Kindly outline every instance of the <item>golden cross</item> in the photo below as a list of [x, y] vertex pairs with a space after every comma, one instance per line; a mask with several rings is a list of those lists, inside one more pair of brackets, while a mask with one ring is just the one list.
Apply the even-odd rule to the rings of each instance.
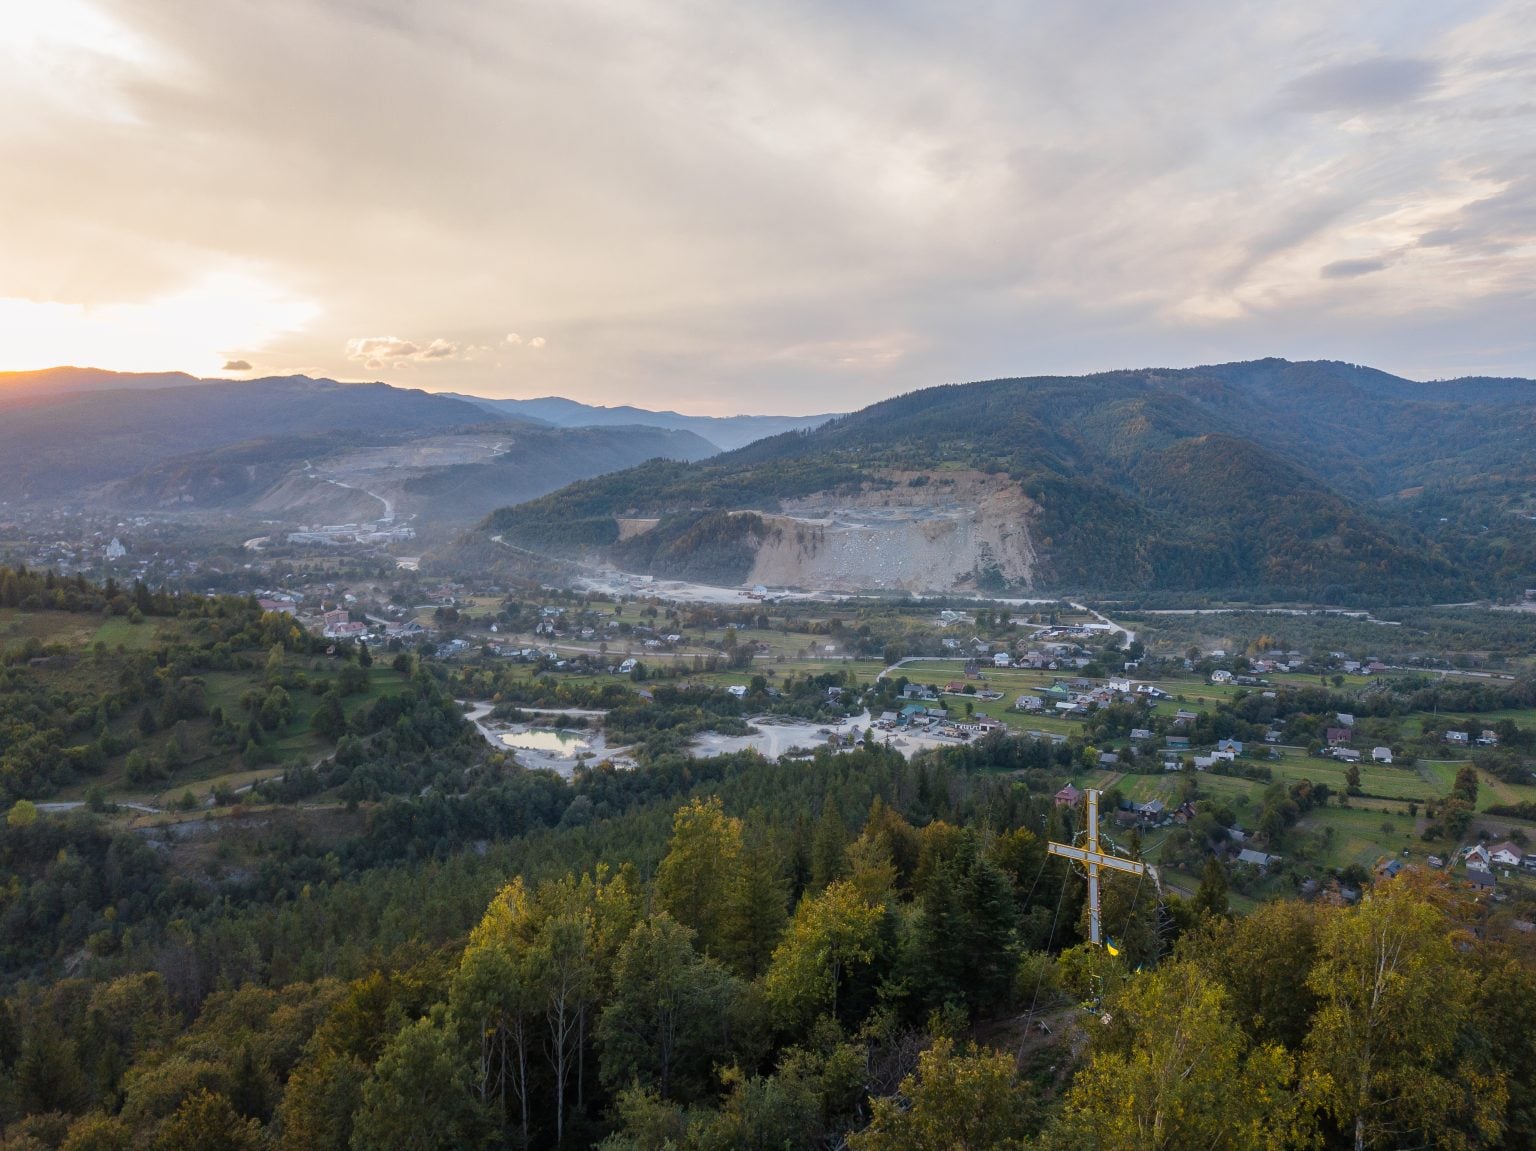
[[1098, 945], [1102, 943], [1099, 873], [1100, 866], [1141, 876], [1145, 871], [1145, 865], [1138, 861], [1128, 860], [1099, 851], [1098, 826], [1098, 809], [1100, 792], [1090, 789], [1085, 792], [1086, 804], [1085, 847], [1048, 842], [1048, 853], [1083, 863], [1087, 869], [1091, 943]]

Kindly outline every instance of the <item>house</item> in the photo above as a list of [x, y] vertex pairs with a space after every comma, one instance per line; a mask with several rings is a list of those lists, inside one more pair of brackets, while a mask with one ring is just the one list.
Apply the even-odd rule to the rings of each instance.
[[1190, 740], [1188, 736], [1173, 736], [1171, 735], [1166, 737], [1165, 742], [1167, 748], [1172, 749], [1180, 749], [1187, 750], [1190, 746]]
[[1082, 792], [1073, 785], [1069, 783], [1055, 794], [1055, 806], [1060, 807], [1068, 807], [1075, 806], [1082, 797]]
[[896, 712], [887, 710], [881, 713], [877, 722], [883, 725], [895, 725], [900, 718]]
[[1511, 841], [1506, 841], [1488, 848], [1491, 864], [1508, 867], [1516, 867], [1520, 865], [1525, 854], [1521, 848]]
[[1233, 677], [1230, 671], [1223, 669], [1219, 669], [1212, 672], [1210, 677], [1212, 684], [1226, 684], [1232, 682]]
[[1357, 749], [1342, 747], [1331, 748], [1333, 757], [1337, 760], [1348, 763], [1357, 763], [1361, 761], [1362, 753]]
[[1186, 725], [1199, 719], [1199, 713], [1181, 709], [1175, 713], [1174, 721], [1175, 725]]
[[731, 685], [726, 688], [728, 693], [737, 698], [743, 698], [748, 694], [748, 689], [747, 685]]
[[1390, 747], [1382, 746], [1372, 748], [1371, 755], [1373, 762], [1388, 764], [1393, 762], [1392, 752]]
[[1459, 746], [1469, 746], [1470, 742], [1470, 736], [1468, 732], [1462, 731], [1446, 731], [1444, 734], [1444, 742]]
[[1134, 742], [1147, 741], [1153, 739], [1153, 733], [1150, 729], [1140, 728], [1133, 728], [1130, 732], [1129, 738]]
[[1280, 860], [1280, 856], [1267, 854], [1256, 850], [1246, 848], [1239, 851], [1237, 858], [1237, 862], [1250, 865], [1264, 870], [1273, 863]]
[[1498, 746], [1499, 742], [1499, 738], [1496, 732], [1491, 729], [1483, 729], [1476, 742], [1482, 746]]
[[618, 673], [625, 675], [632, 673], [637, 665], [638, 661], [633, 658], [627, 658], [618, 667]]
[[1336, 718], [1338, 725], [1342, 727], [1353, 728], [1355, 725], [1355, 717], [1350, 713], [1341, 713], [1336, 713]]
[[1490, 891], [1496, 887], [1496, 879], [1491, 871], [1473, 869], [1469, 869], [1463, 876], [1465, 882], [1475, 889], [1486, 891]]
[[1241, 740], [1229, 739], [1218, 740], [1217, 751], [1228, 753], [1235, 756], [1243, 754], [1243, 744]]
[[1348, 744], [1353, 737], [1353, 730], [1348, 727], [1328, 727], [1325, 734], [1326, 743], [1331, 747], [1341, 745]]
[[1039, 711], [1043, 709], [1044, 705], [1043, 701], [1039, 696], [1026, 694], [1018, 697], [1015, 703], [1016, 709], [1023, 711]]
[[999, 652], [993, 655], [994, 666], [998, 668], [1007, 668], [1011, 666], [1012, 662], [1010, 655], [1006, 652]]
[[1113, 767], [1117, 765], [1119, 761], [1119, 755], [1109, 752], [1103, 752], [1099, 754], [1098, 761], [1099, 766], [1107, 768]]
[[1401, 859], [1393, 858], [1378, 867], [1376, 872], [1383, 878], [1395, 878], [1403, 869], [1405, 865]]
[[1136, 806], [1135, 810], [1142, 823], [1149, 825], [1154, 825], [1160, 822], [1165, 818], [1166, 810], [1164, 803], [1158, 799], [1152, 799]]
[[1488, 849], [1480, 844], [1473, 847], [1467, 848], [1463, 853], [1463, 858], [1467, 868], [1471, 870], [1488, 871], [1491, 866], [1492, 856]]

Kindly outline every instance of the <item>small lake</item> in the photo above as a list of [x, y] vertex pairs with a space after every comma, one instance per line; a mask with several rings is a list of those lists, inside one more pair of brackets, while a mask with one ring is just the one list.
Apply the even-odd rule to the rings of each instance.
[[579, 753], [591, 750], [591, 743], [588, 737], [581, 733], [551, 729], [531, 729], [523, 732], [501, 734], [500, 739], [508, 747], [573, 758]]

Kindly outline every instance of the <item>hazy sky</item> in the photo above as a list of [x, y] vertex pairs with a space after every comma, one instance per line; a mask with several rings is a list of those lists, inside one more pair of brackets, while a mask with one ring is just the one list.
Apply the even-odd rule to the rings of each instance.
[[1536, 376], [1536, 15], [1526, 3], [1138, 2], [953, 4], [391, 0], [0, 0], [0, 369], [68, 363], [228, 374], [313, 373], [491, 395], [550, 395], [706, 412], [839, 410], [928, 384], [1012, 375], [1281, 356], [1361, 361], [1419, 379], [1477, 372]]

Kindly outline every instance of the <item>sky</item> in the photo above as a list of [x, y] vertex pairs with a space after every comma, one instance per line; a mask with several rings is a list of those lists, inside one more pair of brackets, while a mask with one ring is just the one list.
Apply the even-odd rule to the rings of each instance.
[[713, 414], [835, 412], [939, 382], [1276, 357], [1361, 362], [1419, 380], [1474, 374], [1536, 376], [1536, 16], [1526, 2], [1217, 2], [968, 3], [395, 0], [0, 0], [0, 370], [68, 364], [243, 378], [298, 372], [492, 396], [549, 396]]

